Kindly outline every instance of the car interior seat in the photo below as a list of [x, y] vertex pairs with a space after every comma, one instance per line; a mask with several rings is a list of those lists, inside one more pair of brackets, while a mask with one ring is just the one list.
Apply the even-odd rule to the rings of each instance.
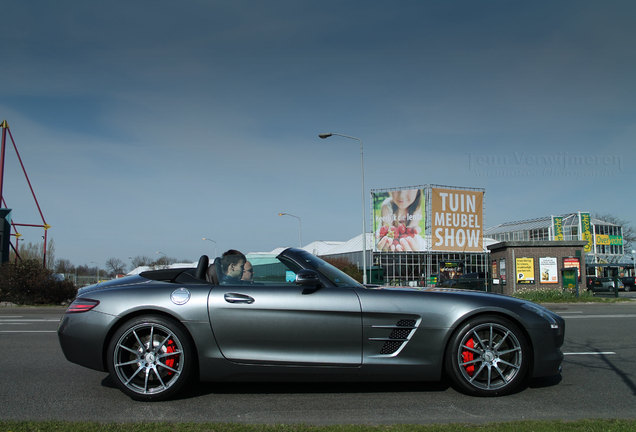
[[206, 273], [208, 268], [209, 260], [208, 256], [206, 255], [202, 255], [199, 260], [195, 273], [195, 277], [199, 279], [206, 280]]
[[207, 269], [207, 281], [215, 285], [219, 285], [219, 275], [221, 270], [220, 265], [220, 260], [217, 256], [214, 260], [209, 266]]

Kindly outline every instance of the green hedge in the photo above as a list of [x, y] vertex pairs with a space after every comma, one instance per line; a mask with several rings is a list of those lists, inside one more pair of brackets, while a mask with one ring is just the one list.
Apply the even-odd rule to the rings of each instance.
[[31, 305], [60, 304], [73, 299], [77, 291], [73, 283], [69, 281], [61, 281], [56, 279], [50, 270], [43, 268], [42, 263], [36, 260], [23, 260], [16, 263], [5, 263], [0, 268], [0, 302], [9, 302], [21, 305]]

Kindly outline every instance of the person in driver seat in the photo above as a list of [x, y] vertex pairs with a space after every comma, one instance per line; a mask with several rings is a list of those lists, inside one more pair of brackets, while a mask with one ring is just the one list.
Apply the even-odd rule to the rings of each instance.
[[237, 250], [231, 249], [223, 253], [221, 260], [221, 269], [223, 274], [220, 281], [221, 284], [227, 284], [231, 285], [242, 284], [241, 278], [242, 278], [244, 267], [247, 260], [244, 254]]
[[248, 283], [252, 283], [253, 282], [254, 272], [253, 267], [250, 261], [246, 261], [241, 279], [244, 282]]

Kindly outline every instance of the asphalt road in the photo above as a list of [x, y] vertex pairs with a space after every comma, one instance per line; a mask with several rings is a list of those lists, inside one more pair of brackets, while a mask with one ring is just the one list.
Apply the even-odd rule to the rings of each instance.
[[134, 402], [111, 385], [108, 374], [89, 370], [66, 361], [59, 347], [55, 331], [63, 310], [48, 308], [0, 308], [0, 420], [51, 420], [121, 422], [135, 421], [282, 423], [328, 424], [341, 423], [371, 424], [468, 422], [475, 423], [536, 419], [636, 418], [636, 301], [630, 303], [549, 305], [566, 319], [566, 338], [563, 350], [566, 354], [561, 379], [534, 382], [523, 392], [500, 398], [478, 398], [462, 395], [444, 383], [420, 384], [327, 384], [199, 384], [182, 399], [165, 402], [147, 403]]

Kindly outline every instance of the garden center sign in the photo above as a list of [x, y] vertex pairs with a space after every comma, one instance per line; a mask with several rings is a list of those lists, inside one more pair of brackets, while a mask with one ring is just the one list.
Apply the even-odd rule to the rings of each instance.
[[483, 252], [483, 191], [432, 188], [432, 230], [432, 251]]
[[373, 230], [375, 235], [374, 252], [408, 252], [431, 251], [456, 252], [483, 252], [483, 204], [484, 190], [458, 187], [427, 185], [411, 187], [379, 190], [372, 190]]

